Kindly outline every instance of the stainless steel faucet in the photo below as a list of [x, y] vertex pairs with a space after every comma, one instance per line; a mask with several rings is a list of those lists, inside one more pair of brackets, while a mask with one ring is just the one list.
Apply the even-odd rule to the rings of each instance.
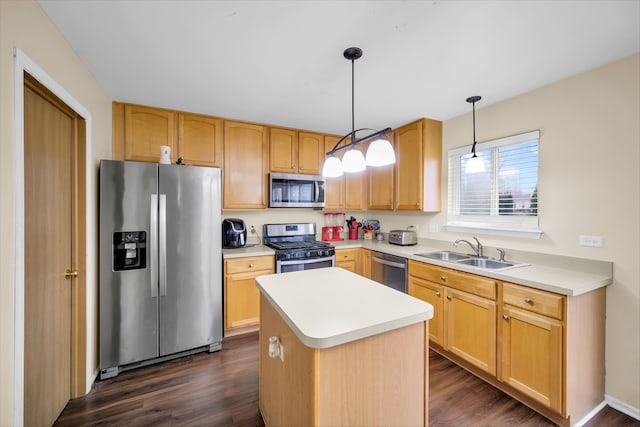
[[476, 237], [473, 237], [477, 244], [477, 246], [475, 246], [471, 243], [468, 241], [463, 239], [459, 239], [454, 242], [454, 247], [457, 247], [459, 243], [463, 242], [468, 244], [476, 254], [479, 257], [483, 257], [483, 247], [482, 245]]

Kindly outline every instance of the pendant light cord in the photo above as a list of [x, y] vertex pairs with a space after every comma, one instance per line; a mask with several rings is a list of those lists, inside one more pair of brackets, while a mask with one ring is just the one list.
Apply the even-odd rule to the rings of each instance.
[[351, 58], [352, 66], [352, 139], [352, 143], [355, 142], [356, 138], [355, 131], [355, 110], [354, 103], [355, 105], [354, 97], [355, 99], [354, 82], [354, 63], [355, 59]]

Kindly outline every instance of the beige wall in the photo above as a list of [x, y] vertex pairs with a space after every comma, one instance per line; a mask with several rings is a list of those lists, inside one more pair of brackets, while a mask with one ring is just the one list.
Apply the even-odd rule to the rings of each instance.
[[[485, 245], [610, 261], [614, 262], [614, 282], [607, 290], [607, 309], [606, 394], [636, 409], [640, 408], [640, 104], [640, 54], [630, 57], [484, 108], [481, 101], [476, 107], [477, 134], [479, 142], [538, 129], [541, 133], [539, 193], [540, 225], [544, 233], [540, 240], [534, 240], [478, 235]], [[446, 209], [446, 150], [466, 145], [472, 141], [471, 113], [444, 122], [443, 212], [439, 214], [423, 214], [352, 212], [356, 218], [381, 219], [383, 231], [415, 224], [421, 237], [452, 241], [459, 237], [469, 237], [461, 233], [449, 233], [441, 229], [447, 220]], [[322, 215], [314, 210], [273, 210], [266, 213], [227, 213], [223, 216], [238, 216], [257, 226], [270, 222], [315, 221], [322, 225]], [[604, 236], [604, 248], [586, 248], [578, 245], [579, 234]], [[429, 223], [437, 223], [442, 231], [436, 235], [427, 231]]]
[[[14, 256], [14, 170], [12, 162], [14, 155], [14, 66], [13, 51], [16, 46], [92, 114], [92, 130], [93, 186], [90, 199], [93, 211], [97, 213], [97, 172], [98, 158], [111, 158], [111, 99], [70, 47], [36, 2], [29, 0], [1, 0], [0, 5], [0, 151], [2, 155], [2, 164], [0, 168], [0, 425], [15, 425], [13, 407], [15, 402], [14, 389]], [[91, 312], [89, 318], [89, 337], [90, 341], [88, 374], [97, 368], [96, 331], [97, 258], [93, 258], [93, 271], [87, 272], [88, 292], [93, 298], [88, 302]], [[97, 236], [97, 216], [93, 217], [90, 231]]]

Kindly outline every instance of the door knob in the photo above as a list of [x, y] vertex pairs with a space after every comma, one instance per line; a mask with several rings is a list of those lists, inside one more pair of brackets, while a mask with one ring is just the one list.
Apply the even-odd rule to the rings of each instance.
[[73, 270], [67, 269], [64, 274], [65, 279], [69, 280], [78, 277], [79, 273], [77, 270]]

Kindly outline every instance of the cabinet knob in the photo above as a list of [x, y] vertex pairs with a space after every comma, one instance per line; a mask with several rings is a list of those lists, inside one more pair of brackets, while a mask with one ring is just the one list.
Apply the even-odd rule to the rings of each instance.
[[438, 297], [442, 296], [441, 295], [441, 292], [437, 292], [434, 294]]
[[509, 318], [509, 316], [505, 314], [503, 314], [502, 317], [504, 320], [508, 320]]
[[533, 302], [533, 300], [531, 298], [527, 297], [525, 297], [524, 300], [524, 302], [528, 304], [532, 304]]
[[416, 202], [416, 207], [419, 207], [420, 206], [420, 202]]
[[441, 281], [446, 282], [446, 276], [441, 276], [440, 279]]
[[452, 299], [453, 298], [449, 295], [446, 296], [447, 300], [451, 301]]
[[252, 264], [251, 262], [249, 265], [249, 268], [253, 268], [254, 266], [253, 262]]

